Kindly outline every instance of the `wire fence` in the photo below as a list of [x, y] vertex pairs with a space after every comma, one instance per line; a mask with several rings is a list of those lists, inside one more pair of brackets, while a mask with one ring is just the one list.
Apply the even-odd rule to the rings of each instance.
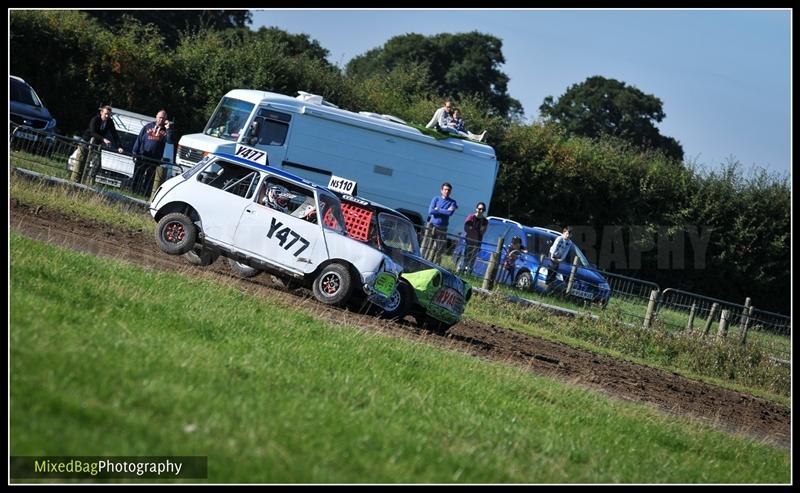
[[121, 190], [147, 200], [163, 181], [184, 171], [183, 167], [168, 161], [151, 159], [144, 156], [133, 156], [127, 152], [119, 153], [115, 150], [74, 137], [73, 138], [57, 135], [23, 126], [10, 122], [9, 142], [11, 153], [11, 162], [13, 166], [72, 181], [101, 188]]

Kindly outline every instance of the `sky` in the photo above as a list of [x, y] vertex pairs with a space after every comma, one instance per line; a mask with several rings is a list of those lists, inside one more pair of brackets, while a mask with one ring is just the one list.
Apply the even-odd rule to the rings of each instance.
[[510, 77], [508, 93], [521, 102], [528, 122], [539, 117], [538, 109], [546, 96], [560, 97], [569, 87], [595, 75], [616, 79], [662, 100], [665, 117], [658, 126], [662, 135], [676, 138], [683, 147], [686, 160], [697, 164], [701, 169], [712, 170], [731, 159], [741, 162], [746, 173], [758, 167], [780, 175], [789, 175], [791, 158], [791, 10], [774, 10], [356, 10], [253, 10], [252, 29], [274, 26], [294, 34], [307, 34], [330, 52], [329, 61], [343, 68], [349, 60], [385, 43], [389, 38], [409, 33], [428, 35], [477, 31], [501, 38], [505, 63], [498, 68]]

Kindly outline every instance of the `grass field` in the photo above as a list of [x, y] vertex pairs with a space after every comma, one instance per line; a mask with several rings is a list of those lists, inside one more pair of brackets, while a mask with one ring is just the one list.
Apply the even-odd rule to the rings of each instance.
[[51, 246], [11, 234], [10, 351], [10, 450], [13, 455], [208, 455], [209, 482], [398, 483], [787, 483], [790, 479], [790, 453], [717, 431], [692, 421], [666, 416], [647, 406], [626, 403], [535, 376], [521, 370], [431, 346], [322, 321], [267, 298], [253, 296], [218, 283], [172, 273], [160, 273]]

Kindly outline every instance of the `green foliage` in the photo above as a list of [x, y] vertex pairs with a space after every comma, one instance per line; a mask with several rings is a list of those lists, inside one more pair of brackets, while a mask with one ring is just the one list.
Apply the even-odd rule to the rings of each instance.
[[507, 94], [508, 76], [499, 70], [499, 66], [505, 62], [502, 52], [502, 41], [493, 36], [474, 31], [469, 33], [433, 35], [407, 34], [391, 38], [381, 47], [373, 49], [351, 60], [346, 67], [348, 77], [368, 77], [373, 75], [389, 73], [398, 66], [421, 65], [427, 68], [428, 77], [422, 81], [441, 97], [454, 97], [458, 99], [476, 95], [486, 100], [492, 116], [508, 117], [522, 112], [521, 103]]
[[156, 28], [164, 39], [167, 46], [171, 48], [176, 47], [182, 35], [204, 29], [221, 30], [238, 27], [244, 27], [252, 21], [252, 13], [247, 10], [214, 10], [204, 9], [202, 10], [90, 10], [85, 12], [104, 25], [116, 30], [134, 20], [142, 24], [149, 24]]
[[594, 138], [606, 135], [616, 136], [632, 143], [638, 147], [660, 149], [677, 161], [683, 161], [683, 150], [679, 143], [673, 138], [661, 136], [655, 124], [662, 121], [665, 116], [660, 98], [644, 93], [635, 87], [627, 85], [623, 82], [598, 76], [588, 77], [583, 83], [572, 85], [555, 103], [552, 96], [547, 96], [540, 108], [541, 114], [547, 119], [558, 123], [565, 127], [570, 134]]
[[223, 94], [232, 89], [239, 88], [257, 89], [292, 95], [301, 90], [323, 95], [327, 99], [337, 99], [346, 91], [344, 81], [338, 70], [326, 61], [327, 50], [322, 49], [316, 41], [309, 40], [307, 35], [291, 35], [274, 28], [263, 28], [256, 32], [245, 29], [234, 29], [223, 31], [206, 30], [183, 38], [175, 54], [178, 80], [187, 85], [182, 88], [183, 105], [195, 109], [191, 115], [190, 128], [202, 128]]

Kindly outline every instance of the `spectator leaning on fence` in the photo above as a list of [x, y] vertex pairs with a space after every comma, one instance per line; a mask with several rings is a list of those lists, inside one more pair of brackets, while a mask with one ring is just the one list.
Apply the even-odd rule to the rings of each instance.
[[114, 123], [111, 118], [112, 112], [112, 107], [108, 105], [104, 105], [99, 108], [99, 114], [94, 116], [90, 121], [88, 128], [84, 136], [92, 145], [103, 145], [110, 148], [112, 144], [116, 147], [118, 152], [121, 153], [124, 151], [120, 144], [120, 140]]
[[572, 247], [572, 242], [570, 239], [572, 228], [569, 226], [565, 226], [562, 231], [562, 235], [556, 238], [549, 250], [550, 265], [548, 269], [547, 277], [545, 281], [549, 288], [550, 284], [555, 278], [559, 265], [568, 255]]
[[449, 219], [458, 207], [457, 203], [454, 199], [450, 198], [452, 187], [450, 183], [444, 182], [441, 187], [440, 191], [441, 195], [433, 198], [429, 207], [429, 220], [434, 229], [433, 233], [434, 245], [432, 262], [440, 263], [441, 256], [446, 244], [447, 232], [449, 224]]
[[134, 172], [133, 183], [134, 191], [144, 195], [148, 193], [155, 169], [159, 166], [163, 157], [164, 148], [167, 143], [173, 144], [171, 123], [167, 118], [167, 112], [162, 109], [157, 114], [154, 122], [149, 123], [142, 128], [133, 146], [132, 151], [134, 162]]

